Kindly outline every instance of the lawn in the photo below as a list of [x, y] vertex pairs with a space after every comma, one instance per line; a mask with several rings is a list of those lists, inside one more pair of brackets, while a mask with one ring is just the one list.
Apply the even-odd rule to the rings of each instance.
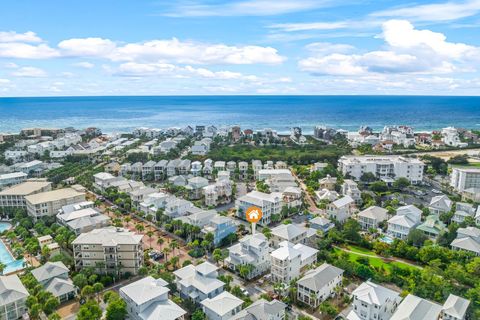
[[[399, 268], [406, 269], [417, 269], [410, 265], [400, 262], [395, 261], [389, 262], [384, 261], [383, 259], [371, 251], [361, 248], [352, 246], [348, 248], [353, 252], [349, 253], [349, 261], [356, 261], [360, 257], [366, 258], [369, 260], [369, 264], [374, 267], [378, 268], [383, 267], [390, 271], [393, 264]], [[373, 255], [377, 257], [365, 257], [360, 254], [364, 254]], [[339, 252], [343, 250], [335, 248], [335, 252]]]
[[373, 255], [377, 256], [377, 254], [370, 250], [354, 245], [349, 245], [348, 244], [347, 249], [353, 252], [358, 253], [364, 254]]

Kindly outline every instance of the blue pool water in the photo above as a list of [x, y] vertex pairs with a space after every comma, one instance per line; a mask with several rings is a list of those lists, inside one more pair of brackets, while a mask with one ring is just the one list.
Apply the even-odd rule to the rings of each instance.
[[384, 236], [380, 238], [380, 242], [381, 241], [388, 244], [392, 244], [394, 240], [394, 239], [389, 236]]
[[12, 225], [10, 223], [6, 222], [0, 222], [0, 233], [1, 233], [6, 230], [10, 229]]
[[6, 266], [3, 272], [3, 274], [7, 274], [13, 272], [23, 269], [24, 260], [23, 259], [15, 260], [15, 259], [10, 253], [4, 243], [0, 239], [0, 261]]

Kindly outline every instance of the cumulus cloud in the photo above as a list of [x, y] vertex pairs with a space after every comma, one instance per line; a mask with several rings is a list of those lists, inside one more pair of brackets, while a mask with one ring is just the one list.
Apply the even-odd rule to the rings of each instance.
[[35, 43], [42, 42], [42, 39], [36, 35], [37, 34], [31, 31], [30, 31], [23, 33], [18, 33], [14, 31], [0, 31], [0, 42], [26, 42]]
[[116, 46], [114, 42], [108, 39], [96, 38], [75, 38], [62, 41], [58, 44], [58, 46], [64, 56], [87, 57], [105, 57], [110, 55], [116, 48]]
[[27, 66], [25, 67], [21, 67], [16, 70], [17, 71], [12, 72], [12, 75], [18, 77], [28, 77], [33, 78], [46, 77], [47, 73], [42, 69], [35, 67]]
[[[318, 75], [357, 76], [372, 73], [449, 73], [458, 70], [458, 66], [477, 59], [480, 53], [479, 48], [465, 44], [448, 42], [445, 35], [428, 30], [418, 30], [407, 20], [389, 20], [382, 25], [382, 33], [377, 37], [384, 40], [388, 50], [373, 51], [361, 54], [345, 54], [341, 51], [346, 48], [333, 46], [337, 51], [333, 53], [327, 50], [311, 50], [313, 55], [299, 61], [299, 67], [303, 70]], [[323, 49], [323, 45], [313, 44], [310, 47]]]
[[59, 57], [59, 53], [54, 49], [45, 44], [34, 45], [26, 43], [16, 42], [7, 42], [3, 43], [0, 43], [0, 58], [7, 58], [30, 59], [47, 59], [57, 57]]

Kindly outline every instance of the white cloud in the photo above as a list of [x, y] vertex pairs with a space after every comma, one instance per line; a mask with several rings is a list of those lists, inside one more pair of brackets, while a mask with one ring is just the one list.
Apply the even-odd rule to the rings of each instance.
[[12, 72], [12, 75], [18, 77], [30, 77], [34, 78], [45, 77], [47, 76], [47, 73], [42, 69], [35, 67], [28, 66], [26, 67], [22, 67], [17, 69], [16, 71]]
[[83, 62], [74, 63], [73, 66], [86, 69], [91, 69], [95, 66], [93, 63], [89, 62], [85, 62], [87, 61]]
[[439, 3], [428, 4], [391, 9], [381, 11], [372, 13], [371, 16], [374, 17], [404, 18], [415, 21], [424, 21], [435, 22], [456, 20], [476, 15], [480, 12], [480, 0], [470, 0], [468, 1], [460, 1], [454, 2], [454, 1]]
[[[358, 76], [373, 73], [420, 73], [424, 74], [451, 73], [466, 65], [463, 70], [470, 72], [472, 63], [479, 61], [480, 48], [464, 44], [447, 42], [445, 35], [427, 30], [416, 30], [410, 22], [403, 20], [389, 20], [382, 25], [383, 33], [378, 37], [385, 40], [389, 50], [373, 51], [361, 54], [343, 54], [342, 50], [351, 48], [339, 46], [335, 53], [328, 49], [328, 45], [316, 44], [309, 45], [313, 55], [299, 61], [299, 67], [303, 70], [317, 75]], [[333, 49], [339, 45], [332, 45]]]
[[3, 84], [9, 84], [11, 81], [8, 79], [4, 79], [0, 78], [0, 85]]
[[18, 42], [26, 42], [35, 43], [42, 42], [42, 39], [35, 34], [34, 32], [30, 31], [23, 33], [17, 33], [14, 31], [0, 31], [0, 41], [1, 43]]
[[197, 77], [216, 80], [238, 80], [255, 81], [259, 79], [256, 76], [252, 75], [243, 75], [242, 73], [229, 71], [214, 71], [203, 68], [195, 68], [188, 65], [184, 67], [173, 65], [175, 64], [161, 63], [144, 63], [128, 62], [120, 65], [118, 69], [112, 73], [116, 75], [134, 77], [157, 76], [173, 77], [178, 78], [184, 78]]
[[341, 44], [325, 42], [317, 42], [309, 44], [304, 48], [314, 53], [323, 55], [329, 53], [343, 53], [352, 51], [355, 47], [351, 45], [347, 44]]
[[223, 44], [207, 44], [188, 41], [181, 41], [175, 38], [170, 40], [155, 40], [143, 43], [131, 43], [118, 48], [110, 57], [112, 60], [125, 61], [166, 61], [189, 64], [277, 64], [282, 62], [286, 59], [279, 55], [276, 49], [271, 47], [253, 46], [230, 46]]
[[30, 59], [47, 59], [57, 57], [59, 57], [59, 53], [54, 49], [45, 44], [33, 45], [25, 43], [15, 42], [7, 42], [3, 43], [0, 43], [0, 58], [7, 58]]
[[65, 40], [60, 42], [57, 46], [61, 49], [64, 56], [88, 57], [103, 56], [108, 56], [117, 48], [114, 42], [108, 39], [96, 38], [90, 37], [92, 38], [77, 38]]
[[224, 4], [198, 4], [179, 5], [171, 12], [166, 14], [167, 16], [178, 17], [197, 17], [220, 16], [265, 16], [278, 15], [308, 10], [315, 9], [331, 5], [334, 2], [325, 0], [283, 0], [279, 1], [275, 0], [246, 0], [240, 1], [231, 1]]

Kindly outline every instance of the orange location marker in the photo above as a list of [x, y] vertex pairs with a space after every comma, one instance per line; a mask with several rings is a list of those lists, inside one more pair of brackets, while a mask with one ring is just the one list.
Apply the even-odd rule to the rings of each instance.
[[260, 221], [263, 215], [262, 211], [260, 208], [253, 206], [251, 207], [249, 207], [246, 212], [246, 220], [251, 223], [256, 223]]

